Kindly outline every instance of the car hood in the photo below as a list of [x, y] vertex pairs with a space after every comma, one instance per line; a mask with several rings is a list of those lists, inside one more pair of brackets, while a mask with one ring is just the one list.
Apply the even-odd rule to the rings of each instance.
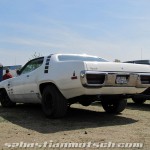
[[145, 65], [135, 64], [123, 63], [107, 62], [85, 62], [86, 68], [87, 70], [91, 71], [95, 71], [110, 72], [131, 72], [135, 73], [133, 72], [138, 73], [150, 73], [150, 65]]

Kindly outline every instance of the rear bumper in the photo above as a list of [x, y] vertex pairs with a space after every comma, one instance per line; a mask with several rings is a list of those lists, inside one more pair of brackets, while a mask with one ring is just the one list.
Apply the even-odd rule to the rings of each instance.
[[[142, 88], [146, 88], [150, 87], [150, 74], [148, 73], [135, 73], [117, 72], [107, 72], [89, 71], [81, 71], [80, 76], [81, 82], [83, 86], [88, 88], [93, 87], [131, 87]], [[125, 79], [126, 81], [123, 80], [118, 82], [117, 79], [117, 77], [124, 77], [121, 79]], [[91, 75], [91, 78], [88, 78], [89, 75]]]
[[129, 87], [102, 87], [100, 88], [91, 88], [93, 89], [89, 88], [85, 88], [84, 94], [87, 95], [129, 95], [140, 94], [147, 89], [143, 88]]
[[61, 91], [65, 98], [70, 99], [68, 98], [73, 98], [78, 96], [87, 95], [102, 95], [100, 96], [105, 95], [121, 95], [125, 96], [130, 95], [131, 98], [133, 96], [131, 95], [140, 94], [146, 90], [146, 88], [142, 88], [130, 87], [102, 87], [86, 88], [82, 86], [83, 87], [74, 88], [62, 89]]

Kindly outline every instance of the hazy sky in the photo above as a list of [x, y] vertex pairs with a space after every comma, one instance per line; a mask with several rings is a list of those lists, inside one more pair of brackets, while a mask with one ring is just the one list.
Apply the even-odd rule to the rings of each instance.
[[137, 59], [141, 59], [141, 50], [143, 59], [150, 59], [150, 0], [0, 0], [0, 62], [4, 65], [24, 64], [36, 52], [44, 55], [48, 55], [52, 53], [85, 53], [100, 56], [112, 61], [116, 58], [122, 61]]

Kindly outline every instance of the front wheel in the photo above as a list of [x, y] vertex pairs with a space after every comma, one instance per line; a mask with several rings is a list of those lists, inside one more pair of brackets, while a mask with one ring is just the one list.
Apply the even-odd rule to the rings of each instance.
[[126, 107], [127, 103], [127, 99], [123, 99], [109, 100], [105, 99], [107, 100], [102, 100], [101, 103], [104, 110], [109, 113], [117, 113], [115, 114], [122, 112]]
[[43, 92], [42, 97], [42, 107], [43, 111], [47, 117], [52, 118], [57, 118], [65, 116], [65, 115], [67, 111], [68, 105], [67, 101], [60, 92], [54, 85], [50, 85], [46, 86]]
[[2, 92], [1, 90], [0, 96], [0, 100], [2, 107], [8, 107], [6, 108], [11, 107], [13, 107], [17, 104], [13, 102], [12, 102], [9, 97], [6, 91], [4, 89]]

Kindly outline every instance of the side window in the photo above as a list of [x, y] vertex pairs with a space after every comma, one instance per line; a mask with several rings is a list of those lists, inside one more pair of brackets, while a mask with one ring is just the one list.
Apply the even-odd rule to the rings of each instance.
[[40, 58], [32, 60], [29, 62], [22, 68], [21, 73], [22, 74], [28, 73], [36, 69], [42, 65], [43, 63], [44, 58]]

